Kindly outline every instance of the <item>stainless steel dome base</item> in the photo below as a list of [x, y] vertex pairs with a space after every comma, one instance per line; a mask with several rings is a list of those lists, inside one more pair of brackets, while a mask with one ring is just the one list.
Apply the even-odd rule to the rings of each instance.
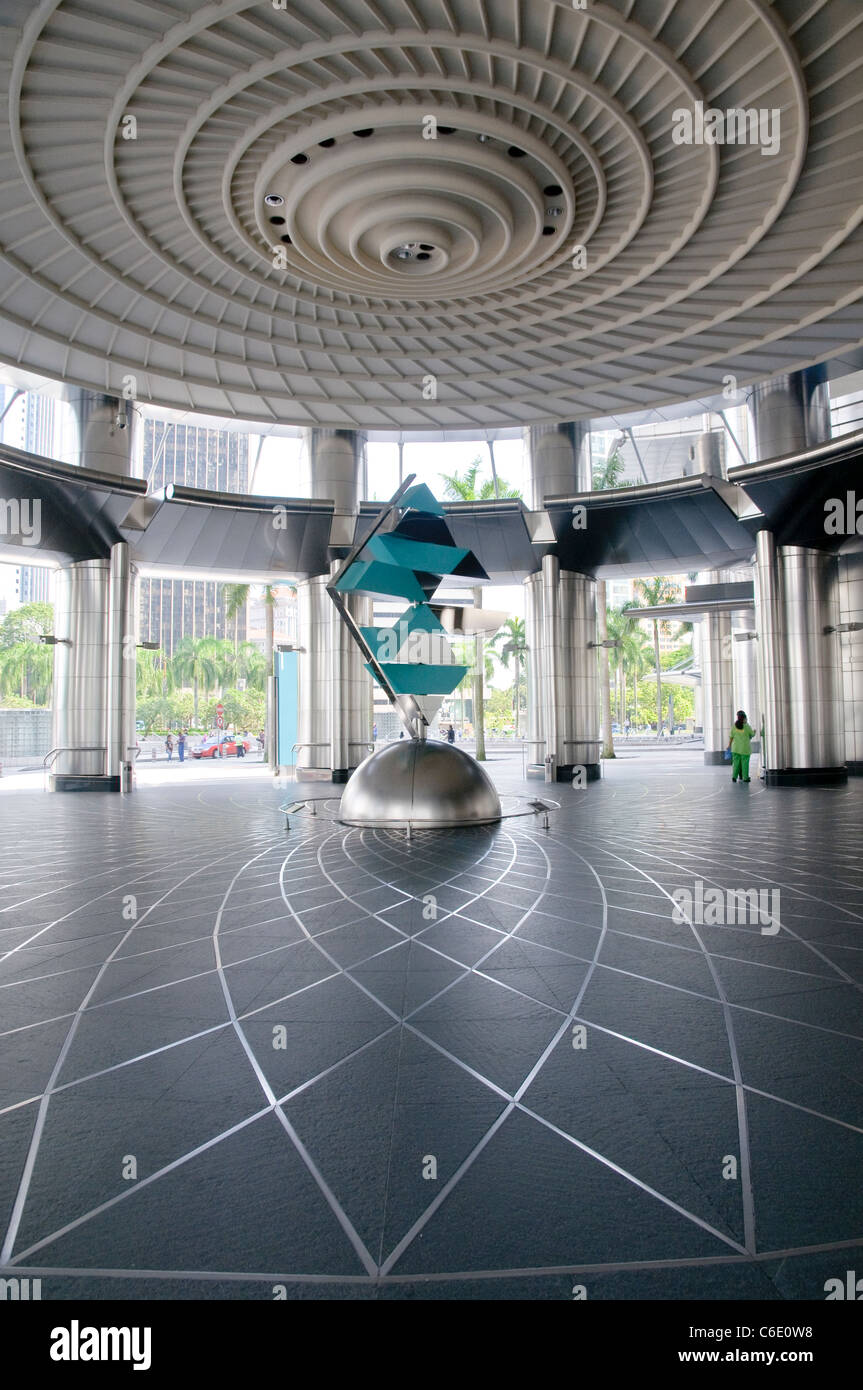
[[435, 741], [419, 741], [411, 739], [388, 745], [369, 756], [351, 777], [341, 798], [339, 819], [343, 824], [376, 827], [406, 825], [428, 828], [446, 828], [491, 824], [500, 820], [502, 815], [499, 797], [486, 773], [476, 761], [454, 745]]

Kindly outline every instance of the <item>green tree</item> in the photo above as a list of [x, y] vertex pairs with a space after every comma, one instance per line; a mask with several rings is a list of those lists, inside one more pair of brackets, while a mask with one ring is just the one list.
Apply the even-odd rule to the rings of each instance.
[[[476, 457], [463, 475], [457, 472], [439, 475], [445, 486], [445, 496], [450, 499], [466, 501], [489, 500], [504, 497], [520, 497], [520, 492], [499, 478], [490, 477], [478, 485], [478, 480], [482, 467], [481, 459]], [[475, 652], [472, 664], [473, 688], [474, 725], [476, 733], [476, 748], [475, 755], [478, 761], [486, 760], [484, 708], [484, 689], [483, 674], [486, 664], [483, 657], [484, 641], [482, 634], [477, 634], [474, 640]], [[479, 610], [482, 606], [482, 588], [478, 586], [473, 591], [474, 607]]]
[[266, 698], [259, 690], [240, 690], [231, 688], [224, 691], [218, 699], [207, 702], [202, 708], [201, 715], [203, 722], [209, 727], [216, 726], [217, 704], [221, 702], [224, 712], [225, 727], [233, 726], [235, 730], [244, 729], [258, 729], [264, 726], [266, 715]]
[[0, 624], [0, 649], [27, 642], [38, 642], [41, 635], [54, 633], [54, 608], [50, 603], [34, 602], [20, 606], [7, 614]]
[[23, 640], [7, 646], [0, 647], [0, 695], [4, 698], [14, 695], [32, 705], [44, 707], [50, 704], [53, 678], [53, 649], [37, 641]]
[[521, 678], [526, 666], [527, 651], [525, 621], [518, 617], [510, 617], [489, 644], [489, 648], [498, 663], [507, 671], [514, 667], [513, 722], [516, 736], [520, 734], [521, 688]]
[[[678, 598], [677, 585], [667, 576], [658, 576], [652, 579], [636, 579], [634, 589], [643, 606], [652, 608], [676, 602]], [[660, 619], [652, 619], [656, 688], [657, 734], [663, 721], [662, 708], [662, 693], [660, 649], [659, 643]]]
[[[612, 758], [616, 757], [612, 729], [611, 686], [611, 666], [609, 650], [604, 644], [609, 639], [606, 582], [600, 579], [597, 583], [597, 634], [603, 738], [602, 758]], [[594, 491], [614, 490], [627, 486], [622, 477], [626, 464], [616, 446], [602, 464], [593, 468], [592, 486]]]
[[193, 719], [197, 725], [199, 696], [201, 685], [207, 692], [219, 684], [225, 658], [216, 639], [187, 637], [178, 644], [171, 662], [174, 679], [179, 686], [191, 682], [193, 699]]
[[136, 652], [136, 693], [138, 700], [159, 696], [168, 696], [173, 692], [175, 683], [173, 667], [162, 650], [148, 650], [139, 647]]

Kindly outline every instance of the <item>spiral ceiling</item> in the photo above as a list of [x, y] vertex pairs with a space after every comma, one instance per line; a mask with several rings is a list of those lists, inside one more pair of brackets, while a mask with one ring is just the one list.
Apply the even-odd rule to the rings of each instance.
[[[721, 392], [728, 375], [746, 383], [834, 356], [863, 341], [863, 159], [863, 8], [857, 0], [588, 0], [584, 8], [557, 0], [286, 0], [123, 0], [3, 0], [0, 27], [5, 95], [0, 143], [0, 358], [34, 372], [157, 405], [276, 424], [411, 430], [485, 428], [598, 416]], [[765, 143], [675, 143], [679, 112], [705, 109], [758, 111], [781, 123], [778, 147], [766, 154]]]

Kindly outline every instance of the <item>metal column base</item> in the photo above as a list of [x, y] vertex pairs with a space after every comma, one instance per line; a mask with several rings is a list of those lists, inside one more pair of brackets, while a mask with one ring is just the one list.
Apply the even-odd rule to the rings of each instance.
[[101, 774], [51, 774], [49, 778], [49, 790], [53, 792], [103, 791], [120, 793], [121, 789], [121, 776], [108, 776]]
[[601, 763], [563, 765], [557, 767], [556, 776], [556, 782], [571, 783], [577, 769], [584, 768], [587, 783], [601, 780]]
[[766, 786], [781, 786], [812, 787], [841, 785], [848, 782], [848, 770], [845, 766], [836, 768], [800, 769], [766, 770], [764, 779]]
[[301, 782], [321, 781], [334, 784], [346, 784], [357, 768], [343, 769], [338, 769], [303, 767], [297, 766], [294, 780]]
[[853, 777], [863, 776], [863, 761], [849, 761], [847, 764], [847, 772], [849, 777], [855, 776]]

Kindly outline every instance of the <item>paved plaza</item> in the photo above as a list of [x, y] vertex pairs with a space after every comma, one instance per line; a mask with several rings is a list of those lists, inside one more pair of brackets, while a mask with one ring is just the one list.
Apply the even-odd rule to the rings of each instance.
[[[863, 1260], [863, 1000], [863, 788], [781, 789], [732, 785], [726, 769], [704, 767], [700, 753], [623, 751], [588, 790], [522, 782], [520, 759], [501, 754], [488, 764], [510, 814], [540, 794], [561, 804], [549, 819], [514, 814], [492, 829], [413, 833], [343, 828], [329, 786], [275, 787], [260, 764], [142, 774], [135, 796], [47, 796], [21, 777], [0, 795], [4, 837], [17, 851], [3, 860], [0, 923], [0, 1203], [4, 1272], [42, 1277], [45, 1298], [272, 1298], [277, 1284], [292, 1298], [570, 1298], [582, 1285], [590, 1298], [824, 1299], [823, 1284]], [[775, 919], [715, 924], [697, 906], [714, 890], [779, 890]], [[321, 799], [292, 818], [288, 833], [279, 809], [297, 795]], [[692, 920], [674, 920], [685, 889]]]

